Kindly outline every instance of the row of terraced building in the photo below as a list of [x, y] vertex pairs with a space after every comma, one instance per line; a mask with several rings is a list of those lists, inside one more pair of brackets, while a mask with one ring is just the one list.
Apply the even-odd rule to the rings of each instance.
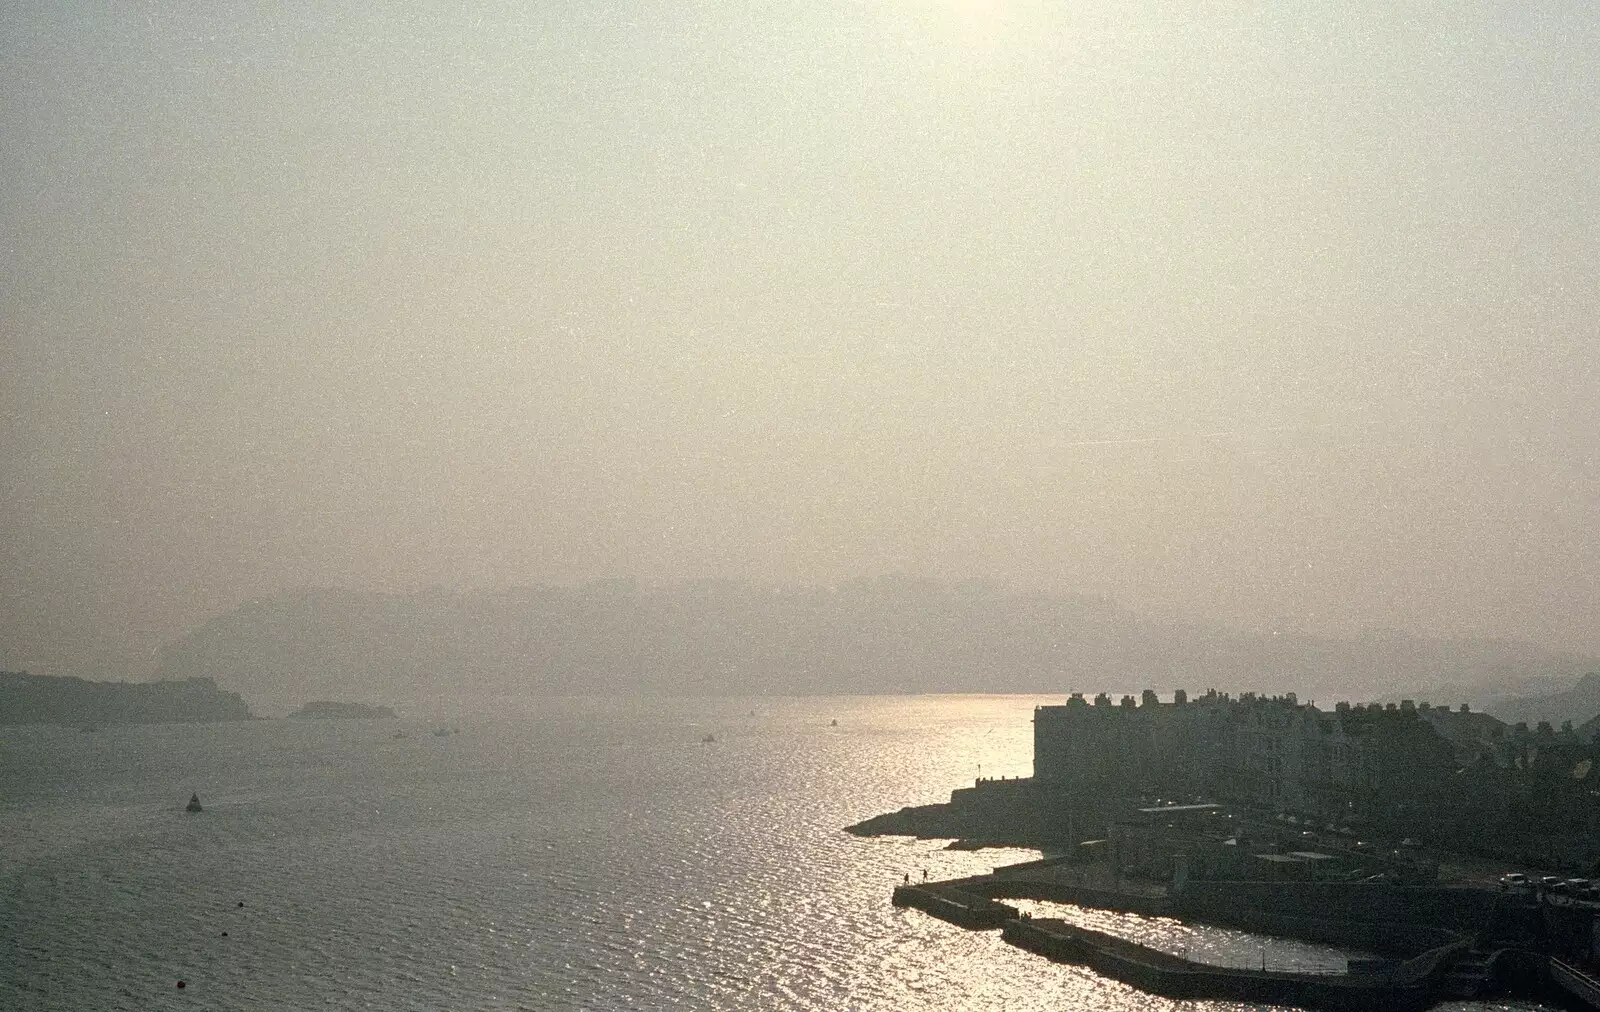
[[1374, 809], [1427, 800], [1426, 792], [1471, 793], [1469, 770], [1514, 764], [1509, 752], [1519, 736], [1496, 718], [1468, 710], [1405, 703], [1387, 706], [1340, 703], [1330, 712], [1299, 702], [1295, 696], [1230, 695], [1213, 691], [1192, 699], [1180, 689], [1165, 703], [1147, 689], [1140, 698], [1097, 696], [1092, 702], [1076, 693], [1063, 705], [1037, 707], [1034, 718], [1035, 781], [1103, 794], [1212, 798], [1341, 821], [1370, 815]]

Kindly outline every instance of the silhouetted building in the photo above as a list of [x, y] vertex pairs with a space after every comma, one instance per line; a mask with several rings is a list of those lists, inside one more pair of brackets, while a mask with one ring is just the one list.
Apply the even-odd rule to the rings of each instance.
[[1103, 693], [1091, 703], [1076, 693], [1063, 705], [1037, 707], [1034, 718], [1035, 779], [1043, 783], [1104, 794], [1214, 798], [1338, 821], [1370, 815], [1379, 804], [1403, 803], [1411, 791], [1434, 788], [1461, 768], [1458, 759], [1495, 755], [1492, 743], [1505, 729], [1491, 717], [1404, 705], [1394, 707], [1340, 705], [1331, 713], [1298, 701], [1294, 694], [1268, 697], [1246, 692], [1237, 698], [1211, 691], [1192, 699], [1180, 691], [1166, 704], [1147, 689], [1137, 706], [1129, 696], [1116, 705]]

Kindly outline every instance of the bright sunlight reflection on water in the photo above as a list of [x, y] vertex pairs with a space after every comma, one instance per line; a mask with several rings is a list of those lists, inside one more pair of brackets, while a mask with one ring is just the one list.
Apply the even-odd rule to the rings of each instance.
[[[976, 777], [1029, 774], [1032, 697], [886, 697], [817, 699], [532, 700], [478, 707], [453, 699], [448, 711], [401, 703], [402, 721], [259, 721], [245, 724], [108, 728], [92, 734], [56, 727], [0, 728], [0, 953], [0, 1009], [48, 1010], [99, 1008], [269, 1010], [289, 1008], [511, 1010], [621, 1009], [1209, 1010], [1240, 1006], [1155, 999], [1080, 967], [1060, 966], [1002, 943], [997, 932], [971, 932], [890, 904], [891, 888], [906, 875], [952, 878], [1035, 857], [1033, 850], [949, 851], [943, 841], [853, 838], [841, 827], [902, 805], [941, 801]], [[428, 732], [445, 715], [462, 733], [437, 738]], [[206, 802], [200, 816], [182, 812], [191, 790]]]

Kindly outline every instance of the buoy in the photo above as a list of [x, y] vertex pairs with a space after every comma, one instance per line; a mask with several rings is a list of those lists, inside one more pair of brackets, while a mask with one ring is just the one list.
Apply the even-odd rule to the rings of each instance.
[[178, 989], [182, 989], [186, 986], [184, 980], [178, 980], [176, 986]]
[[245, 905], [244, 901], [239, 901], [237, 905], [239, 908], [243, 908]]
[[226, 931], [221, 932], [223, 938], [224, 937], [228, 937], [228, 932]]

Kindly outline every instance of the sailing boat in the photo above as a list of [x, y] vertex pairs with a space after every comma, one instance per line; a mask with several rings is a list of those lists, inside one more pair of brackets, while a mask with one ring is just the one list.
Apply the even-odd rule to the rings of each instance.
[[190, 813], [197, 813], [203, 811], [203, 807], [198, 797], [197, 793], [192, 793], [191, 798], [186, 807], [186, 811]]

